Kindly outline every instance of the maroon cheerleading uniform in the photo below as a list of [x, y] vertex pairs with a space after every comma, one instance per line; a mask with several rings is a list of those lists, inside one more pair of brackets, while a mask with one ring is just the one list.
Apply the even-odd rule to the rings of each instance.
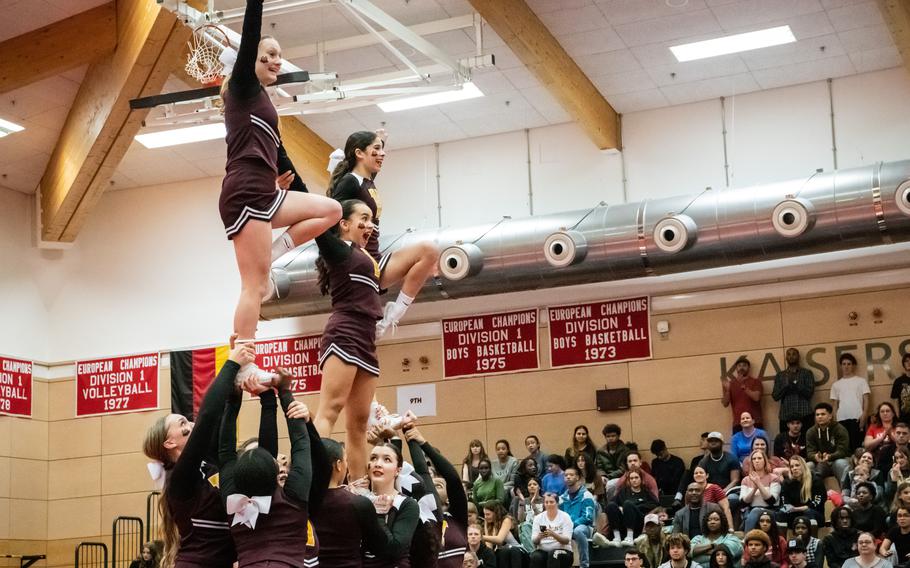
[[[399, 494], [394, 498], [392, 506], [385, 516], [386, 524], [397, 538], [404, 551], [398, 557], [391, 559], [384, 559], [367, 550], [364, 554], [363, 568], [412, 568], [409, 555], [410, 543], [420, 519], [419, 507], [414, 499]], [[419, 566], [413, 568], [425, 568]]]
[[445, 480], [449, 502], [448, 509], [443, 518], [441, 542], [437, 565], [438, 568], [461, 568], [464, 554], [467, 549], [467, 539], [466, 535], [467, 521], [467, 496], [463, 489], [460, 475], [446, 458], [435, 448], [425, 441], [420, 447], [426, 457], [430, 460], [439, 476]]
[[347, 363], [356, 366], [375, 376], [379, 376], [379, 367], [375, 346], [376, 321], [382, 318], [383, 314], [379, 297], [380, 268], [373, 257], [365, 250], [354, 244], [343, 241], [330, 230], [316, 238], [320, 253], [327, 266], [332, 307], [332, 313], [323, 332], [319, 361], [320, 369], [331, 354]]
[[280, 207], [286, 195], [285, 191], [276, 189], [277, 167], [281, 142], [279, 133], [277, 111], [256, 76], [255, 70], [262, 16], [262, 0], [247, 0], [241, 40], [236, 62], [224, 95], [224, 116], [226, 129], [227, 157], [226, 171], [219, 200], [219, 209], [228, 239], [232, 239], [250, 219], [270, 221]]
[[379, 264], [380, 274], [385, 268], [392, 253], [382, 255], [379, 251], [379, 219], [382, 209], [374, 181], [368, 178], [361, 178], [356, 174], [349, 172], [339, 180], [337, 184], [331, 189], [331, 197], [341, 202], [346, 200], [355, 199], [362, 201], [370, 208], [373, 217], [372, 221], [375, 227], [366, 244], [365, 249]]
[[[364, 548], [373, 551], [379, 556], [392, 559], [400, 557], [403, 549], [398, 537], [386, 527], [384, 523], [378, 520], [374, 506], [367, 498], [354, 494], [344, 487], [328, 489], [322, 504], [321, 513], [315, 514], [313, 519], [320, 537], [320, 557], [324, 566], [335, 568], [360, 568], [364, 565], [362, 556]], [[404, 528], [403, 524], [398, 528]]]
[[236, 555], [230, 533], [228, 519], [219, 491], [201, 476], [200, 468], [220, 422], [222, 410], [231, 392], [239, 366], [236, 362], [229, 360], [224, 365], [203, 399], [195, 425], [179, 458], [169, 474], [164, 495], [167, 506], [178, 529], [180, 540], [175, 562], [175, 568], [231, 568]]
[[463, 561], [464, 555], [468, 547], [465, 527], [460, 525], [458, 521], [451, 515], [448, 512], [444, 514], [442, 533], [442, 546], [438, 556], [437, 568], [461, 568]]

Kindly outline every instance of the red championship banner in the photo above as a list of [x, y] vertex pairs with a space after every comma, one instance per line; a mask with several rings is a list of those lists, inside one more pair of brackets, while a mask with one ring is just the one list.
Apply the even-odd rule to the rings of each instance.
[[548, 308], [550, 339], [550, 360], [552, 368], [608, 363], [651, 358], [651, 350], [649, 315], [649, 297], [643, 296], [600, 302], [559, 306]]
[[0, 414], [14, 415], [27, 417], [31, 417], [32, 411], [32, 362], [0, 357]]
[[539, 368], [538, 345], [538, 313], [536, 309], [447, 319], [442, 320], [444, 365], [444, 377], [449, 378], [474, 375], [490, 375]]
[[280, 367], [287, 369], [293, 376], [291, 390], [295, 393], [310, 393], [319, 391], [322, 377], [318, 361], [321, 339], [321, 335], [313, 335], [270, 340], [257, 340], [256, 344], [257, 358], [257, 364], [264, 370], [273, 371]]
[[110, 414], [157, 409], [158, 403], [159, 353], [150, 353], [122, 357], [76, 362], [76, 417], [104, 414]]

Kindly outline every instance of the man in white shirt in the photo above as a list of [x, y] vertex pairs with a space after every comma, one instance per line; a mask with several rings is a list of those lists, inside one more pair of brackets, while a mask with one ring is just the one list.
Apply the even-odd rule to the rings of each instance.
[[862, 445], [868, 412], [868, 403], [871, 391], [867, 380], [855, 374], [857, 362], [855, 357], [849, 353], [843, 353], [839, 359], [840, 372], [841, 378], [832, 385], [830, 395], [834, 405], [836, 420], [847, 429], [850, 439], [850, 448], [856, 448]]

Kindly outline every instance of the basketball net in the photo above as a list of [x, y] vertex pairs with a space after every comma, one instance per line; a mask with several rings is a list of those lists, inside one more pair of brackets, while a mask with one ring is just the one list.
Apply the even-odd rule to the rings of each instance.
[[188, 59], [185, 69], [188, 75], [194, 78], [207, 87], [220, 85], [223, 80], [224, 65], [219, 59], [222, 49], [230, 48], [230, 42], [222, 30], [213, 24], [205, 24], [195, 29], [192, 37], [188, 44], [189, 50]]

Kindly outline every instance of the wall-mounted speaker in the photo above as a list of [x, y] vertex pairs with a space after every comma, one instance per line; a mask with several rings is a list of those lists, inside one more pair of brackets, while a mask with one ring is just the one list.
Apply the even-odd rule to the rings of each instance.
[[626, 388], [620, 388], [618, 389], [604, 389], [596, 391], [596, 402], [598, 411], [603, 412], [621, 410], [626, 410], [630, 408], [630, 389]]

